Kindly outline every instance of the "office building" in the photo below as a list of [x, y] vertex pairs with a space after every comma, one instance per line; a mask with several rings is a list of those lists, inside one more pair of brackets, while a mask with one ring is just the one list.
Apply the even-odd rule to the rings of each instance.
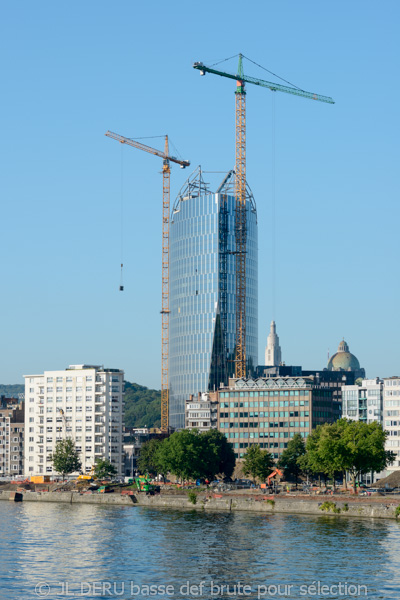
[[342, 386], [342, 417], [347, 419], [361, 421], [366, 423], [370, 423], [376, 421], [383, 425], [383, 382], [378, 378], [373, 379], [365, 379], [360, 382], [360, 385], [346, 385]]
[[112, 462], [120, 475], [123, 471], [122, 437], [123, 433], [123, 385], [124, 374], [122, 370], [114, 369], [105, 369], [101, 366], [83, 365], [71, 365], [67, 370], [47, 371], [40, 375], [25, 375], [25, 475], [56, 475], [51, 460], [51, 456], [57, 442], [66, 438], [74, 439], [82, 464], [82, 471], [88, 473], [97, 460], [107, 459]]
[[7, 398], [1, 395], [0, 400], [0, 477], [13, 477], [23, 475], [24, 437], [24, 401], [20, 402], [13, 398]]
[[332, 391], [321, 386], [315, 377], [270, 377], [255, 379], [231, 379], [228, 387], [218, 392], [218, 428], [232, 444], [237, 458], [242, 458], [248, 446], [257, 445], [264, 449], [268, 449], [275, 459], [278, 459], [290, 440], [298, 432], [306, 439], [317, 425], [335, 422], [341, 415], [341, 404], [334, 401]]
[[[169, 401], [169, 425], [176, 429], [185, 428], [185, 404], [192, 394], [217, 390], [221, 384], [226, 385], [229, 377], [234, 371], [236, 329], [235, 306], [236, 275], [235, 260], [235, 189], [234, 172], [229, 172], [215, 192], [205, 183], [202, 171], [198, 168], [184, 185], [173, 206], [170, 231], [170, 322], [169, 369], [170, 396]], [[255, 203], [251, 191], [247, 186], [246, 216], [247, 224], [246, 268], [246, 361], [249, 372], [257, 366], [258, 328], [257, 218]]]
[[388, 437], [386, 441], [386, 450], [390, 450], [396, 454], [396, 458], [393, 464], [388, 466], [384, 474], [385, 476], [389, 475], [394, 471], [400, 470], [400, 377], [396, 377], [384, 378], [383, 405], [383, 422], [384, 428], [388, 433]]

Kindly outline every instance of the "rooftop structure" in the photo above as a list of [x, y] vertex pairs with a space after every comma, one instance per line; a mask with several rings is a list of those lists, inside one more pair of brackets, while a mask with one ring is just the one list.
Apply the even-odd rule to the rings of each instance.
[[281, 348], [279, 344], [279, 338], [276, 332], [276, 326], [275, 321], [271, 321], [270, 330], [267, 340], [267, 344], [265, 352], [265, 366], [270, 367], [277, 367], [282, 364]]

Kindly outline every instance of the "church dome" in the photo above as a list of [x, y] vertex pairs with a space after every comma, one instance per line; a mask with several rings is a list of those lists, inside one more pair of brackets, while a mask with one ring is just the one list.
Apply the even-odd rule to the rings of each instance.
[[360, 364], [357, 358], [351, 353], [350, 353], [348, 345], [343, 339], [338, 348], [338, 352], [333, 355], [330, 359], [328, 363], [327, 367], [329, 371], [355, 371], [360, 370]]

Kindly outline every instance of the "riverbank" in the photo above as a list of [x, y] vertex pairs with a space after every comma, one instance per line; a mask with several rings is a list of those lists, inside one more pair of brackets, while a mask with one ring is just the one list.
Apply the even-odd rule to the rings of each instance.
[[266, 514], [282, 513], [287, 514], [322, 515], [326, 514], [344, 517], [358, 517], [386, 519], [397, 519], [397, 508], [400, 504], [400, 497], [384, 498], [367, 498], [341, 497], [330, 496], [329, 498], [296, 496], [292, 497], [247, 494], [236, 495], [227, 493], [221, 494], [200, 493], [192, 497], [196, 503], [191, 502], [187, 494], [158, 494], [150, 497], [144, 494], [124, 495], [115, 493], [109, 494], [81, 494], [74, 492], [36, 492], [28, 491], [20, 492], [19, 498], [14, 496], [15, 492], [1, 491], [0, 500], [30, 502], [57, 502], [73, 504], [99, 504], [104, 505], [141, 506], [155, 508], [171, 508], [180, 510], [219, 511], [231, 512], [236, 511], [256, 512]]

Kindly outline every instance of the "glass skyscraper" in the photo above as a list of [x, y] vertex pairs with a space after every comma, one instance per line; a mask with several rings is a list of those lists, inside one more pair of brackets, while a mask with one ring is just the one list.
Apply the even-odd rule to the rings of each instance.
[[[236, 321], [235, 316], [235, 212], [234, 171], [228, 173], [215, 193], [204, 182], [200, 167], [189, 179], [180, 192], [173, 207], [170, 232], [170, 305], [169, 382], [170, 386], [169, 407], [169, 422], [171, 427], [180, 429], [185, 427], [185, 402], [191, 394], [218, 389], [221, 383], [227, 384], [234, 371]], [[258, 290], [257, 215], [254, 199], [248, 186], [247, 191], [246, 303], [246, 355], [248, 370], [257, 365], [258, 338]]]

